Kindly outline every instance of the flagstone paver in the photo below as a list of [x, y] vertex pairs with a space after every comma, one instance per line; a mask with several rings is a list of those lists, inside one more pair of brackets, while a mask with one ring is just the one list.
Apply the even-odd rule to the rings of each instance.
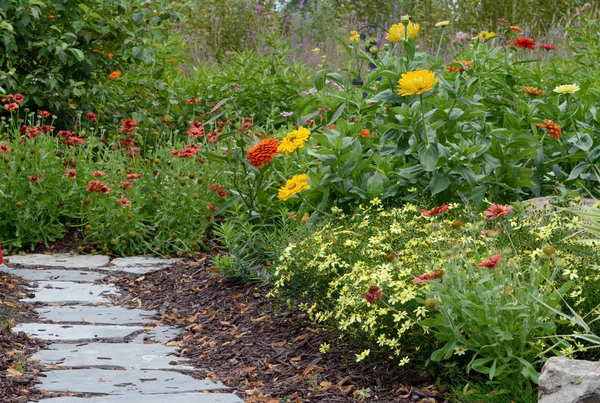
[[229, 403], [242, 403], [241, 399], [230, 393], [217, 393], [227, 389], [221, 383], [196, 379], [179, 371], [195, 370], [184, 359], [179, 357], [177, 347], [165, 344], [178, 336], [178, 328], [163, 326], [150, 326], [155, 312], [114, 306], [106, 296], [119, 294], [113, 285], [91, 283], [105, 277], [110, 272], [125, 272], [143, 274], [168, 267], [181, 259], [137, 258], [119, 258], [112, 261], [106, 256], [80, 256], [61, 254], [16, 256], [5, 258], [9, 265], [0, 265], [0, 271], [7, 272], [33, 282], [29, 297], [21, 300], [37, 304], [36, 310], [42, 323], [21, 323], [14, 329], [53, 342], [44, 350], [39, 351], [30, 359], [38, 361], [48, 369], [39, 380], [41, 388], [50, 391], [103, 395], [85, 398], [74, 396], [44, 399], [44, 403]]

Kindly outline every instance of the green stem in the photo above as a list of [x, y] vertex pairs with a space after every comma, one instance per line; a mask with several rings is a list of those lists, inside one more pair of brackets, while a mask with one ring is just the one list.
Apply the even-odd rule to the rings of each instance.
[[426, 126], [424, 109], [423, 96], [422, 92], [420, 95], [419, 93], [420, 99], [420, 104], [422, 121], [423, 129], [423, 136], [427, 143], [427, 146], [431, 145], [430, 144], [428, 137], [426, 133]]
[[442, 34], [440, 36], [440, 40], [438, 46], [438, 47], [435, 58], [437, 59], [441, 50], [441, 47], [443, 42], [444, 32], [445, 31], [442, 27]]

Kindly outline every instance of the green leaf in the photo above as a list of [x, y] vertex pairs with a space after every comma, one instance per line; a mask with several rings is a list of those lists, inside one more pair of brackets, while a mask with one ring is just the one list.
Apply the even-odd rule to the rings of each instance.
[[344, 103], [342, 103], [339, 107], [334, 114], [332, 118], [327, 125], [328, 126], [332, 125], [333, 123], [337, 121], [344, 111], [346, 104]]
[[418, 149], [419, 156], [419, 160], [424, 167], [426, 172], [432, 172], [435, 168], [439, 160], [440, 156], [438, 146], [434, 142], [429, 144], [419, 144]]
[[370, 198], [371, 197], [379, 196], [382, 192], [388, 180], [386, 176], [378, 172], [377, 172], [367, 180], [367, 192]]
[[429, 185], [429, 189], [432, 196], [433, 196], [447, 189], [450, 185], [450, 181], [448, 177], [444, 175], [437, 171], [434, 175]]
[[583, 151], [587, 151], [590, 150], [593, 145], [593, 141], [589, 134], [585, 133], [584, 134], [580, 134], [575, 136], [570, 139], [569, 138], [569, 142], [573, 144], [576, 147]]

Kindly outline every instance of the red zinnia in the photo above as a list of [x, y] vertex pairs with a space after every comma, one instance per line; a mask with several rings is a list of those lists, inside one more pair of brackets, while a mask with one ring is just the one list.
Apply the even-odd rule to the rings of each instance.
[[539, 47], [546, 50], [555, 50], [556, 48], [556, 46], [552, 44], [540, 44]]
[[508, 205], [492, 204], [487, 210], [482, 213], [487, 216], [489, 221], [490, 220], [491, 220], [498, 217], [510, 214], [512, 212], [513, 208], [512, 206]]
[[442, 206], [436, 207], [429, 211], [424, 209], [421, 210], [421, 214], [424, 216], [433, 216], [449, 210], [449, 205], [447, 204], [443, 204]]
[[539, 127], [543, 129], [547, 129], [550, 137], [556, 140], [561, 139], [562, 135], [561, 127], [553, 122], [553, 121], [548, 119], [544, 119], [546, 123], [542, 124], [542, 123], [536, 125]]
[[503, 260], [503, 258], [501, 254], [497, 254], [495, 255], [482, 261], [481, 263], [477, 264], [477, 267], [481, 267], [492, 268], [494, 267]]
[[514, 46], [519, 47], [524, 49], [535, 50], [536, 43], [532, 38], [517, 37], [514, 42]]
[[277, 150], [280, 144], [279, 140], [272, 138], [267, 138], [260, 141], [254, 145], [248, 150], [247, 157], [248, 162], [255, 167], [259, 168], [268, 163], [272, 162], [273, 158], [279, 154]]
[[125, 133], [132, 134], [136, 129], [138, 125], [134, 120], [129, 118], [124, 120], [121, 127], [120, 128], [121, 133]]
[[366, 299], [368, 303], [372, 304], [376, 301], [379, 301], [382, 297], [382, 292], [380, 288], [376, 286], [372, 285], [374, 286], [370, 286], [370, 287], [367, 294], [365, 295], [365, 299]]
[[227, 190], [223, 189], [219, 189], [216, 191], [216, 195], [223, 198], [228, 198], [229, 194]]

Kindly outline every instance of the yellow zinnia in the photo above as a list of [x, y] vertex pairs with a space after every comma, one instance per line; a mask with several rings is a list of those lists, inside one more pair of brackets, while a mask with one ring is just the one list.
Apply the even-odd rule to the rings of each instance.
[[303, 190], [310, 189], [310, 187], [308, 184], [308, 176], [305, 174], [301, 174], [293, 177], [286, 182], [285, 186], [279, 189], [278, 196], [279, 199], [285, 201], [289, 199], [289, 198]]
[[308, 138], [311, 132], [306, 128], [301, 126], [296, 130], [292, 131], [285, 136], [277, 150], [279, 152], [285, 152], [287, 156], [298, 148], [303, 148], [304, 143]]
[[418, 94], [422, 94], [424, 92], [430, 91], [439, 80], [432, 71], [426, 70], [420, 70], [418, 71], [408, 72], [402, 75], [398, 83], [398, 87], [399, 89], [398, 94], [405, 96]]
[[558, 86], [553, 90], [555, 93], [562, 94], [571, 94], [576, 92], [581, 89], [580, 88], [577, 84], [565, 84], [567, 85], [562, 85]]
[[488, 40], [493, 38], [497, 35], [494, 32], [482, 31], [476, 37], [472, 38], [472, 40], [476, 40], [478, 38], [485, 41], [486, 40]]
[[[402, 42], [405, 38], [405, 26], [401, 23], [392, 25], [386, 36], [386, 40], [393, 43], [398, 43]], [[416, 37], [420, 29], [420, 25], [409, 22], [407, 28], [407, 33], [408, 37], [412, 38]]]

